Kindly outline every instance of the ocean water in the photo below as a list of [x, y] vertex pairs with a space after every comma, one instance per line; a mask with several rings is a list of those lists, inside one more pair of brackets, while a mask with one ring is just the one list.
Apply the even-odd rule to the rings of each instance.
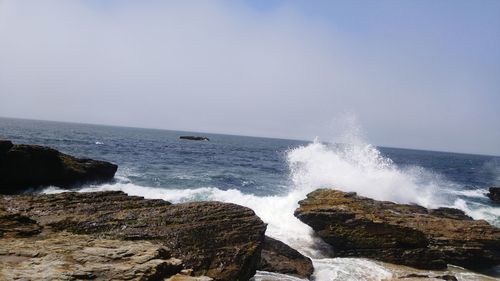
[[[335, 188], [346, 191], [354, 191], [361, 195], [381, 200], [388, 200], [403, 203], [415, 203], [428, 207], [448, 206], [461, 209], [476, 219], [484, 219], [500, 227], [500, 205], [493, 205], [485, 195], [489, 186], [500, 186], [500, 157], [378, 147], [373, 146], [360, 138], [351, 136], [347, 139], [302, 141], [132, 128], [0, 118], [0, 138], [9, 139], [16, 143], [47, 145], [76, 156], [107, 160], [120, 165], [114, 182], [105, 184], [83, 186], [79, 191], [121, 190], [129, 194], [168, 200], [174, 203], [201, 200], [216, 200], [235, 203], [252, 208], [268, 225], [267, 234], [285, 242], [313, 259], [315, 269], [314, 280], [391, 280], [401, 273], [424, 272], [365, 259], [341, 258], [328, 258], [328, 246], [314, 236], [312, 230], [293, 216], [293, 212], [305, 195], [318, 188]], [[440, 274], [451, 272], [461, 280], [497, 280], [498, 272], [493, 269], [487, 276], [451, 266], [448, 271], [432, 273]], [[290, 276], [259, 271], [255, 280], [301, 280]], [[180, 135], [201, 135], [209, 137], [211, 141], [197, 141], [179, 140]], [[48, 193], [65, 191], [55, 187], [49, 187], [41, 191]]]

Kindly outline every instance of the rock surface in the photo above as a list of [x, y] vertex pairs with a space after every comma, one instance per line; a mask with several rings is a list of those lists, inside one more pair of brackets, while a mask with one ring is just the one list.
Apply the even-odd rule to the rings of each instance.
[[310, 259], [284, 243], [278, 240], [266, 236], [264, 241], [259, 268], [259, 270], [286, 274], [308, 279], [312, 274], [314, 270], [311, 259]]
[[439, 280], [454, 281], [458, 281], [458, 280], [455, 276], [451, 275], [436, 275], [434, 276], [426, 274], [411, 274], [397, 278], [400, 279], [405, 279], [406, 281], [415, 280], [423, 281], [426, 280]]
[[172, 258], [167, 250], [160, 245], [145, 241], [130, 241], [110, 240], [94, 238], [87, 235], [77, 235], [62, 232], [51, 235], [29, 238], [8, 238], [0, 239], [0, 280], [138, 280], [160, 280], [178, 273], [182, 268], [182, 261]]
[[167, 279], [164, 280], [167, 281], [209, 281], [213, 280], [212, 278], [205, 276], [190, 276], [181, 274], [177, 274]]
[[491, 200], [495, 202], [499, 202], [500, 204], [500, 187], [490, 187], [489, 189], [489, 193], [487, 195]]
[[0, 140], [0, 194], [15, 194], [20, 193], [29, 188], [52, 185], [67, 188], [87, 182], [99, 182], [108, 181], [112, 179], [118, 167], [110, 162], [76, 158], [47, 147], [32, 145], [13, 145], [11, 141]]
[[490, 225], [485, 221], [477, 221], [472, 219], [459, 210], [446, 208], [430, 210], [420, 206], [377, 201], [350, 193], [326, 189], [321, 189], [308, 194], [306, 199], [299, 202], [300, 206], [295, 212], [295, 216], [305, 223], [312, 227], [321, 238], [332, 246], [336, 256], [351, 257], [364, 257], [376, 259], [387, 262], [426, 269], [444, 269], [448, 263], [472, 269], [480, 269], [500, 264], [500, 229]]
[[182, 260], [185, 268], [194, 270], [194, 275], [205, 275], [217, 280], [247, 280], [254, 275], [258, 264], [266, 226], [250, 209], [233, 204], [217, 202], [198, 202], [173, 205], [163, 200], [146, 200], [141, 197], [129, 196], [121, 192], [76, 193], [71, 192], [51, 195], [30, 195], [0, 196], [0, 213], [3, 217], [17, 216], [28, 221], [26, 229], [20, 227], [18, 222], [13, 223], [15, 231], [0, 230], [8, 237], [22, 236], [25, 232], [36, 232], [38, 227], [55, 232], [67, 231], [71, 233], [116, 240], [147, 240], [153, 243], [159, 243], [168, 249], [173, 256]]

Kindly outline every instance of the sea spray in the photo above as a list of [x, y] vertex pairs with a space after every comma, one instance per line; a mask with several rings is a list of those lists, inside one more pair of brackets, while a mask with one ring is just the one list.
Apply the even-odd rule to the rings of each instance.
[[[329, 259], [328, 246], [314, 235], [312, 229], [293, 216], [294, 211], [298, 206], [298, 202], [311, 192], [318, 188], [334, 188], [346, 191], [355, 191], [361, 195], [381, 200], [388, 200], [403, 203], [415, 203], [429, 207], [446, 206], [454, 206], [464, 210], [475, 218], [495, 219], [489, 213], [494, 209], [493, 216], [498, 209], [481, 205], [475, 206], [458, 198], [462, 195], [455, 184], [432, 172], [417, 166], [397, 166], [374, 146], [351, 136], [351, 142], [333, 143], [324, 143], [319, 140], [289, 149], [286, 153], [286, 160], [290, 170], [290, 185], [287, 194], [279, 196], [258, 196], [235, 189], [222, 190], [216, 187], [207, 187], [186, 189], [139, 186], [131, 182], [126, 174], [119, 177], [116, 183], [90, 186], [79, 190], [84, 191], [121, 190], [128, 194], [167, 200], [174, 203], [205, 200], [214, 200], [234, 203], [249, 207], [268, 224], [267, 235], [279, 239], [313, 259], [315, 269], [314, 280], [382, 280], [391, 278], [393, 272], [380, 263], [363, 259], [351, 259], [341, 258]], [[255, 280], [298, 280], [295, 278], [262, 272], [257, 274]], [[55, 188], [48, 188], [45, 192], [60, 192]], [[473, 196], [480, 196], [474, 192]]]
[[316, 140], [311, 144], [293, 149], [288, 154], [288, 161], [292, 172], [291, 175], [296, 189], [304, 189], [310, 191], [319, 188], [334, 188], [344, 191], [354, 191], [361, 195], [380, 200], [388, 200], [403, 203], [415, 203], [425, 206], [435, 206], [441, 203], [436, 195], [435, 188], [437, 187], [434, 183], [420, 184], [416, 175], [402, 171], [387, 158], [383, 157], [379, 151], [372, 145], [363, 143], [351, 144], [332, 144], [322, 143]]

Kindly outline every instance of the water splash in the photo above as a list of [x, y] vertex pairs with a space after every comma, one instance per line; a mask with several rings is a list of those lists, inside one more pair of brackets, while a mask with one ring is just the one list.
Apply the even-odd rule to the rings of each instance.
[[376, 147], [359, 141], [347, 144], [327, 144], [315, 140], [313, 143], [293, 149], [288, 153], [288, 160], [291, 170], [291, 174], [295, 189], [311, 191], [318, 188], [334, 188], [345, 191], [354, 191], [361, 195], [380, 200], [389, 200], [402, 203], [416, 203], [427, 207], [441, 205], [443, 201], [436, 197], [438, 184], [431, 181], [422, 181], [419, 177], [423, 172], [400, 170], [390, 159], [383, 157]]
[[[121, 190], [128, 194], [141, 196], [148, 198], [163, 199], [174, 203], [205, 200], [214, 200], [234, 203], [251, 208], [268, 226], [266, 234], [284, 242], [313, 259], [315, 268], [314, 280], [384, 280], [392, 278], [393, 271], [379, 263], [363, 259], [328, 259], [328, 246], [314, 235], [312, 229], [293, 216], [294, 211], [298, 206], [298, 201], [302, 200], [308, 193], [320, 188], [334, 188], [345, 191], [354, 191], [361, 195], [380, 200], [386, 200], [404, 203], [416, 203], [427, 207], [456, 206], [476, 218], [485, 218], [493, 222], [500, 214], [497, 209], [482, 205], [474, 206], [464, 200], [460, 201], [459, 196], [485, 196], [475, 193], [457, 193], [457, 185], [421, 167], [398, 167], [388, 158], [383, 156], [377, 148], [364, 140], [359, 126], [354, 125], [341, 136], [328, 143], [322, 142], [318, 139], [308, 144], [291, 149], [286, 154], [286, 160], [289, 166], [291, 183], [288, 193], [282, 196], [259, 196], [244, 193], [235, 189], [224, 190], [214, 187], [183, 189], [139, 186], [131, 182], [126, 175], [118, 178], [117, 183], [89, 186], [78, 190], [83, 192], [88, 191]], [[299, 280], [299, 279], [271, 273], [259, 272], [254, 280]], [[48, 188], [43, 192], [50, 193], [63, 191], [56, 188]]]

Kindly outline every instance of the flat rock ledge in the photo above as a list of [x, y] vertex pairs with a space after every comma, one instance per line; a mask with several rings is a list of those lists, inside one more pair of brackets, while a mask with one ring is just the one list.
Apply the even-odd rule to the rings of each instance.
[[131, 241], [109, 240], [96, 238], [86, 235], [77, 235], [61, 232], [53, 235], [27, 238], [10, 238], [0, 239], [0, 280], [7, 280], [151, 280], [161, 280], [160, 278], [176, 274], [182, 270], [182, 260], [171, 258], [169, 251], [160, 245], [145, 241]]
[[[116, 270], [127, 267], [136, 260], [148, 260], [153, 261], [135, 272], [147, 272], [151, 276], [132, 280], [162, 280], [168, 276], [177, 280], [208, 280], [206, 276], [218, 280], [248, 280], [254, 275], [259, 262], [266, 226], [251, 209], [233, 204], [217, 202], [199, 202], [173, 205], [163, 200], [149, 200], [135, 196], [128, 196], [122, 192], [109, 192], [81, 193], [72, 192], [48, 195], [28, 195], [0, 196], [0, 268], [5, 264], [11, 267], [24, 263], [12, 263], [17, 259], [28, 264], [42, 263], [49, 260], [54, 263], [63, 262], [59, 260], [66, 255], [72, 258], [85, 247], [111, 249], [107, 251], [96, 250], [82, 259], [89, 258], [90, 265], [100, 266], [99, 258], [103, 255], [120, 256], [121, 251], [131, 251], [132, 255], [127, 254], [115, 262]], [[172, 262], [171, 257], [182, 260], [182, 269], [189, 269], [193, 276], [164, 274], [166, 265]], [[101, 280], [112, 280], [101, 274], [92, 266], [86, 271], [74, 264], [68, 267], [68, 274], [78, 274], [85, 272], [81, 279], [90, 278], [92, 274], [102, 276]], [[35, 249], [35, 245], [44, 245], [39, 248], [47, 254], [39, 255], [48, 259], [37, 260], [36, 250], [28, 261], [22, 253]], [[16, 270], [6, 270], [20, 276], [31, 273], [20, 267]], [[124, 280], [128, 271], [120, 271], [114, 280]], [[16, 243], [26, 245], [13, 255], [9, 249], [15, 249]], [[75, 241], [73, 249], [71, 246], [71, 239]], [[127, 250], [132, 248], [138, 251]]]
[[449, 208], [429, 209], [416, 205], [398, 204], [391, 202], [378, 201], [359, 196], [355, 193], [348, 193], [330, 189], [319, 189], [307, 195], [307, 198], [299, 202], [300, 206], [295, 212], [295, 216], [313, 228], [317, 235], [332, 246], [335, 256], [344, 257], [365, 257], [396, 264], [400, 264], [422, 269], [445, 269], [448, 263], [471, 269], [483, 269], [500, 264], [500, 229], [493, 226], [482, 220], [474, 220], [459, 210]]
[[35, 145], [16, 145], [7, 140], [0, 140], [0, 194], [16, 194], [21, 193], [27, 189], [51, 185], [65, 188], [69, 188], [90, 182], [101, 182], [110, 181], [114, 176], [117, 170], [117, 165], [108, 162], [89, 159], [81, 159], [68, 155], [47, 147]]

